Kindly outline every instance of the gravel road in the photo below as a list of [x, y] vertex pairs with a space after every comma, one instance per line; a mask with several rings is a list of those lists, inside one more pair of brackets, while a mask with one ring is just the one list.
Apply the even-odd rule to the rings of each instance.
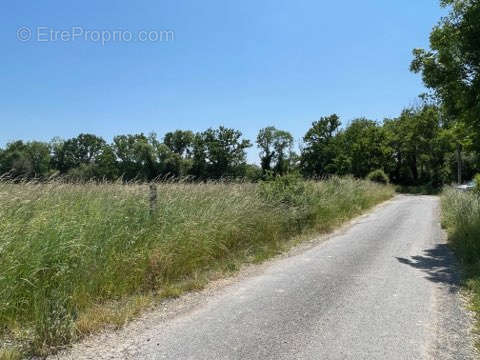
[[472, 321], [458, 288], [459, 277], [454, 257], [445, 244], [445, 237], [440, 228], [438, 198], [427, 196], [398, 196], [392, 200], [378, 207], [372, 212], [357, 219], [327, 238], [319, 239], [312, 245], [259, 266], [244, 270], [235, 278], [209, 286], [205, 291], [168, 302], [119, 331], [101, 334], [76, 345], [68, 352], [52, 357], [62, 359], [332, 359], [436, 359], [475, 359], [470, 332]]

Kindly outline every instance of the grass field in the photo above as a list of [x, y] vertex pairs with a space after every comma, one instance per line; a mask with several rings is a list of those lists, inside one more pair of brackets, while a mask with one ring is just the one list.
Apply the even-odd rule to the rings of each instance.
[[[476, 312], [477, 325], [477, 329], [480, 330], [480, 196], [475, 192], [461, 192], [452, 188], [446, 188], [442, 195], [442, 224], [448, 232], [450, 244], [463, 266], [465, 285], [472, 295], [472, 309]], [[477, 342], [477, 348], [480, 348], [480, 342]]]
[[327, 231], [367, 209], [393, 196], [394, 188], [360, 180], [335, 178], [319, 182], [307, 182], [291, 176], [260, 184], [241, 184], [209, 183], [204, 184], [170, 183], [159, 184], [156, 210], [150, 210], [148, 185], [132, 184], [73, 184], [54, 182], [44, 184], [26, 183], [20, 184], [0, 183], [0, 325], [0, 359], [14, 359], [21, 353], [43, 355], [106, 326], [119, 327], [160, 298], [179, 295], [184, 291], [198, 289], [211, 279], [236, 270], [241, 263], [261, 261], [284, 250], [303, 235]]

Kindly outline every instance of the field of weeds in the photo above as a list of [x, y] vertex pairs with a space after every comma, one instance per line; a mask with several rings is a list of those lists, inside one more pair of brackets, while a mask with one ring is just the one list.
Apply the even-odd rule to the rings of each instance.
[[20, 354], [43, 355], [53, 352], [60, 347], [106, 326], [121, 326], [158, 298], [180, 295], [184, 291], [199, 289], [211, 278], [237, 270], [242, 263], [263, 261], [291, 246], [291, 239], [303, 235], [327, 231], [367, 209], [393, 196], [393, 187], [347, 178], [334, 178], [319, 182], [303, 181], [293, 175], [260, 184], [204, 183], [200, 184], [178, 183], [157, 183], [156, 208], [151, 208], [149, 184], [72, 184], [55, 181], [47, 183], [0, 183], [0, 325], [0, 349], [0, 359], [14, 359]]

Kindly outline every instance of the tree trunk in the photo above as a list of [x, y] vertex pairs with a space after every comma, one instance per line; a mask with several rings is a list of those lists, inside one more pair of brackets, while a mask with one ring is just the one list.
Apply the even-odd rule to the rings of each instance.
[[461, 184], [462, 182], [462, 164], [461, 149], [461, 145], [457, 143], [456, 149], [457, 165], [457, 178], [458, 184]]
[[418, 183], [418, 172], [417, 161], [417, 157], [415, 153], [411, 158], [410, 168], [412, 172], [413, 179], [414, 185], [417, 185]]

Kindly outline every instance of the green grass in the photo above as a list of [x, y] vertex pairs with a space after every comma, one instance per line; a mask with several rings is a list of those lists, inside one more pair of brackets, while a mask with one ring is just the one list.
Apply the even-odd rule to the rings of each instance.
[[73, 184], [54, 182], [44, 184], [26, 183], [20, 184], [0, 183], [0, 325], [0, 359], [6, 359], [17, 350], [25, 354], [46, 355], [62, 346], [107, 326], [119, 327], [161, 297], [177, 297], [184, 291], [200, 289], [211, 279], [236, 270], [242, 263], [262, 261], [286, 249], [293, 238], [315, 232], [325, 232], [394, 195], [394, 188], [360, 180], [335, 178], [320, 182], [305, 182], [290, 176], [263, 184], [242, 184], [210, 183], [204, 184], [166, 183], [158, 185], [158, 204], [155, 213], [150, 213], [148, 185], [96, 184]]
[[[455, 252], [462, 265], [464, 272], [464, 285], [472, 295], [471, 300], [472, 308], [476, 314], [477, 328], [480, 332], [480, 196], [474, 192], [461, 192], [452, 188], [446, 188], [442, 194], [441, 198], [442, 208], [442, 226], [447, 229], [450, 245]], [[477, 342], [477, 348], [480, 348], [480, 342]]]

